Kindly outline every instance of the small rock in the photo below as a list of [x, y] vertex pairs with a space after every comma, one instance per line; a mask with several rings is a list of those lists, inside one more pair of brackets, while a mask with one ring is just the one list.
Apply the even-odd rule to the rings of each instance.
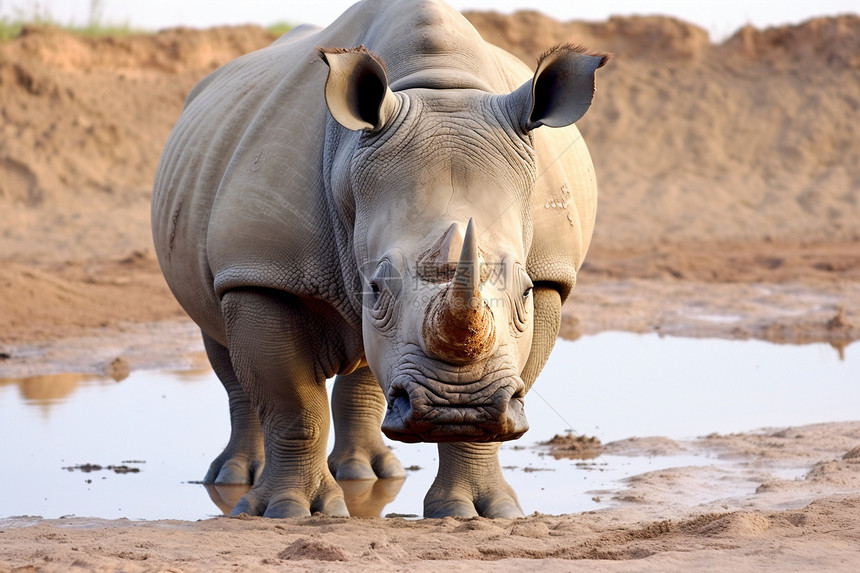
[[845, 313], [845, 308], [843, 305], [839, 305], [836, 315], [828, 321], [827, 326], [830, 329], [842, 329], [850, 326], [847, 320]]
[[118, 357], [109, 363], [104, 369], [105, 375], [110, 377], [119, 382], [127, 378], [130, 374], [130, 367], [127, 360], [122, 357]]
[[845, 455], [841, 458], [845, 460], [854, 459], [860, 459], [860, 445], [848, 451]]

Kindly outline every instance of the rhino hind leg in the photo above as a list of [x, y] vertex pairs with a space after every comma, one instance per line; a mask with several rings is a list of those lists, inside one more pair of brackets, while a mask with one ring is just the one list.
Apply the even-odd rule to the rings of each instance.
[[315, 512], [340, 516], [348, 516], [342, 490], [330, 472], [326, 462], [326, 448], [329, 423], [328, 403], [325, 382], [330, 366], [326, 362], [324, 333], [334, 329], [320, 328], [326, 317], [317, 315], [296, 297], [264, 289], [227, 291], [221, 299], [231, 358], [238, 380], [260, 417], [263, 436], [266, 462], [258, 480], [233, 509], [231, 515], [247, 514], [281, 518], [308, 516]]
[[243, 484], [252, 485], [258, 480], [265, 461], [262, 433], [257, 413], [246, 396], [236, 376], [227, 349], [203, 332], [204, 345], [209, 361], [228, 394], [231, 428], [230, 440], [223, 451], [211, 464], [203, 482], [209, 484]]
[[332, 394], [332, 409], [335, 431], [335, 445], [328, 458], [328, 463], [331, 473], [339, 480], [357, 480], [383, 478], [404, 478], [406, 473], [399, 461], [383, 441], [380, 428], [386, 409], [386, 400], [378, 382], [368, 367], [363, 367], [348, 375], [337, 375]]
[[504, 479], [498, 458], [499, 442], [483, 443], [439, 443], [439, 469], [436, 477], [424, 500], [424, 516], [428, 518], [457, 517], [468, 518], [478, 516], [490, 518], [516, 518], [524, 515], [514, 490]]

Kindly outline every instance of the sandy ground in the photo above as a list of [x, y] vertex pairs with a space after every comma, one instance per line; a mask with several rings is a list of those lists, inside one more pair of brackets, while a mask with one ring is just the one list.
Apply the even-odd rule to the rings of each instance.
[[[596, 104], [580, 125], [592, 151], [601, 186], [598, 228], [572, 300], [565, 307], [561, 336], [569, 338], [610, 330], [730, 338], [756, 338], [785, 343], [828, 342], [839, 350], [860, 337], [860, 123], [848, 121], [860, 108], [860, 18], [846, 15], [763, 32], [746, 27], [722, 45], [712, 45], [701, 28], [666, 18], [615, 18], [603, 23], [557, 23], [533, 12], [508, 17], [469, 14], [483, 35], [529, 61], [555, 42], [576, 41], [617, 54], [610, 67], [601, 71]], [[605, 451], [644, 456], [674, 451], [708, 453], [733, 464], [664, 470], [630, 478], [624, 491], [605, 493], [618, 503], [611, 509], [575, 515], [537, 515], [519, 520], [309, 519], [277, 521], [256, 518], [145, 522], [9, 517], [0, 518], [0, 570], [187, 571], [273, 570], [293, 566], [302, 570], [513, 570], [538, 566], [551, 570], [855, 570], [860, 551], [860, 423], [846, 422], [705, 438], [687, 443], [645, 437], [604, 445]], [[32, 29], [0, 50], [0, 379], [63, 373], [107, 373], [118, 378], [136, 368], [198, 369], [204, 359], [195, 327], [186, 319], [161, 279], [149, 237], [149, 192], [158, 155], [188, 90], [207, 72], [274, 39], [256, 27], [173, 31], [128, 38], [82, 39], [51, 29]]]
[[660, 470], [628, 478], [625, 490], [609, 492], [619, 503], [612, 509], [568, 515], [534, 515], [515, 520], [461, 519], [425, 520], [315, 517], [285, 520], [244, 517], [210, 519], [196, 522], [105, 520], [82, 518], [51, 520], [29, 517], [0, 518], [0, 570], [181, 571], [269, 571], [295, 568], [299, 570], [482, 571], [533, 569], [556, 571], [652, 571], [705, 569], [711, 571], [854, 571], [860, 552], [860, 422], [777, 429], [725, 436], [713, 435], [691, 442], [674, 442], [665, 438], [637, 438], [604, 445], [606, 453], [635, 455], [702, 451], [736, 463]]

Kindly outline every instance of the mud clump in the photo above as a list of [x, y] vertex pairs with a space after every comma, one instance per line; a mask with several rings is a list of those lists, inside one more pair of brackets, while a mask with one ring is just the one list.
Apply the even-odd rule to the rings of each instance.
[[104, 369], [105, 375], [113, 379], [114, 381], [119, 382], [127, 378], [130, 374], [130, 366], [127, 360], [122, 357], [118, 357], [106, 365]]
[[755, 538], [762, 537], [772, 526], [769, 517], [758, 512], [740, 511], [724, 515], [707, 515], [696, 518], [684, 525], [684, 529], [702, 536], [710, 537]]
[[277, 556], [284, 560], [303, 560], [307, 559], [311, 560], [328, 561], [348, 561], [349, 557], [343, 549], [335, 545], [320, 540], [307, 538], [303, 538], [297, 540], [292, 543]]
[[62, 469], [70, 472], [79, 471], [83, 473], [89, 473], [106, 470], [107, 471], [112, 471], [117, 474], [124, 474], [139, 473], [141, 468], [125, 465], [128, 463], [145, 463], [141, 461], [130, 462], [132, 461], [117, 465], [113, 465], [103, 466], [99, 464], [87, 463], [64, 467]]
[[858, 446], [845, 453], [842, 459], [845, 460], [860, 460], [860, 446]]
[[597, 437], [590, 437], [583, 435], [566, 434], [562, 435], [557, 434], [549, 440], [540, 443], [540, 445], [549, 447], [552, 455], [557, 458], [578, 459], [591, 459], [600, 456], [603, 452], [603, 447], [600, 441]]
[[829, 320], [827, 324], [827, 327], [832, 330], [849, 328], [851, 326], [846, 317], [845, 307], [842, 305], [840, 305], [834, 317]]

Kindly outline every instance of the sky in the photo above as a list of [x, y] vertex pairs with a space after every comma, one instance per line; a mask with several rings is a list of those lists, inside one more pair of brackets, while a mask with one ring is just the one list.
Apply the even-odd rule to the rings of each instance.
[[[241, 2], [218, 0], [0, 0], [0, 15], [10, 17], [20, 14], [32, 14], [35, 6], [60, 23], [87, 23], [93, 4], [101, 5], [102, 22], [155, 30], [175, 26], [209, 27], [213, 25], [254, 23], [264, 25], [285, 21], [296, 24], [307, 23], [325, 26], [352, 4], [352, 0], [320, 0], [308, 2], [298, 2], [287, 0], [246, 0]], [[745, 24], [752, 24], [758, 27], [798, 23], [814, 16], [860, 12], [858, 0], [822, 0], [798, 2], [775, 2], [771, 0], [724, 0], [719, 2], [692, 0], [595, 0], [591, 2], [573, 2], [569, 0], [544, 0], [540, 2], [519, 0], [448, 0], [458, 10], [491, 10], [508, 13], [521, 9], [537, 10], [561, 20], [604, 20], [611, 15], [654, 14], [671, 15], [696, 24], [706, 29], [714, 40], [723, 40]]]

